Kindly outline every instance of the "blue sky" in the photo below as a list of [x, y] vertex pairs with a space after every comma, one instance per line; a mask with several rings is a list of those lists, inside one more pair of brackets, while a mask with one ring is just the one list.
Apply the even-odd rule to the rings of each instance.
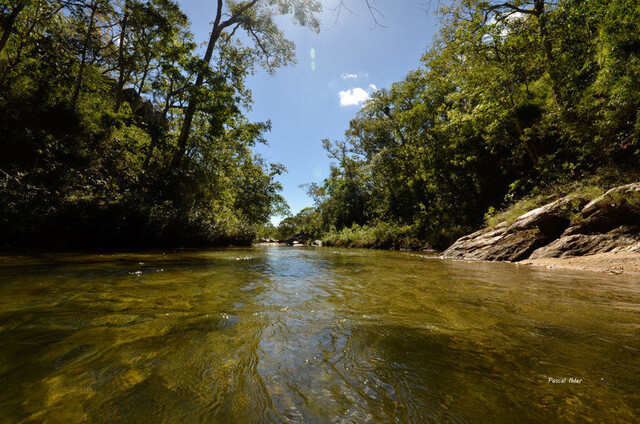
[[[267, 136], [270, 146], [259, 146], [257, 151], [270, 162], [281, 162], [289, 172], [279, 178], [284, 188], [283, 194], [294, 214], [305, 207], [314, 205], [312, 201], [299, 186], [305, 183], [318, 182], [328, 175], [330, 162], [322, 146], [321, 139], [341, 139], [350, 121], [361, 107], [364, 99], [376, 88], [388, 87], [394, 82], [401, 80], [409, 71], [418, 67], [420, 58], [430, 44], [436, 29], [434, 13], [427, 15], [421, 0], [377, 0], [377, 6], [383, 15], [379, 20], [387, 28], [375, 27], [363, 0], [346, 0], [354, 15], [344, 10], [336, 24], [329, 9], [323, 15], [323, 27], [320, 34], [295, 26], [287, 16], [279, 21], [286, 36], [296, 44], [298, 65], [279, 69], [273, 77], [260, 69], [247, 82], [253, 93], [254, 107], [247, 115], [254, 121], [272, 120], [272, 130]], [[206, 41], [215, 12], [215, 2], [211, 0], [180, 0], [180, 4], [190, 19], [197, 43]], [[323, 0], [326, 9], [335, 6], [338, 0]], [[277, 223], [282, 218], [274, 217], [273, 222]]]

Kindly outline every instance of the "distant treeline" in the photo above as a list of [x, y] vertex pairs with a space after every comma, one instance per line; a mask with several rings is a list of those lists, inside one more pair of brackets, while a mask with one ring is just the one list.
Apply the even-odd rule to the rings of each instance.
[[343, 141], [324, 141], [327, 152], [335, 161], [330, 177], [320, 184], [311, 184], [307, 191], [315, 198], [316, 206], [284, 221], [277, 233], [304, 232], [315, 238], [323, 236], [329, 243], [391, 247], [415, 247], [425, 243], [442, 248], [461, 235], [481, 225], [486, 214], [527, 196], [536, 195], [556, 185], [604, 174], [614, 179], [624, 179], [640, 165], [640, 2], [626, 0], [494, 1], [462, 0], [441, 10], [441, 29], [432, 46], [423, 56], [421, 66], [390, 88], [377, 91], [350, 124]]
[[294, 60], [294, 47], [274, 24], [274, 16], [289, 13], [298, 24], [317, 29], [316, 13], [320, 10], [317, 1], [220, 1], [211, 3], [213, 11], [210, 39], [202, 52], [193, 40], [187, 17], [173, 0], [3, 0], [0, 31], [0, 247], [118, 247], [247, 243], [274, 212], [287, 211], [276, 176], [285, 170], [279, 164], [268, 164], [251, 150], [256, 143], [265, 143], [264, 134], [271, 127], [269, 122], [250, 123], [243, 114], [251, 105], [250, 92], [244, 81], [259, 66], [270, 72]]

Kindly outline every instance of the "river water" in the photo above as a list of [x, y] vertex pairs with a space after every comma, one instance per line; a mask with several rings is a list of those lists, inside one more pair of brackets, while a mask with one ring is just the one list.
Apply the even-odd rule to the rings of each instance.
[[638, 422], [640, 410], [640, 278], [539, 269], [514, 265], [443, 260], [414, 253], [322, 248], [292, 248], [269, 246], [196, 251], [87, 255], [4, 256], [0, 258], [0, 422], [105, 423], [265, 423], [269, 422], [342, 423], [411, 423]]

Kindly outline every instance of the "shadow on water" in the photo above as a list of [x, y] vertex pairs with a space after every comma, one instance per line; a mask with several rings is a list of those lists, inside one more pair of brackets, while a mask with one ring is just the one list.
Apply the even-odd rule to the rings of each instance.
[[[602, 277], [595, 274], [552, 272], [508, 265], [444, 261], [409, 253], [354, 250], [264, 247], [166, 253], [147, 253], [2, 259], [0, 270], [0, 422], [241, 422], [435, 422], [635, 422], [640, 406], [637, 383], [640, 379], [640, 283], [631, 279]], [[549, 383], [549, 378], [580, 378], [581, 383]]]

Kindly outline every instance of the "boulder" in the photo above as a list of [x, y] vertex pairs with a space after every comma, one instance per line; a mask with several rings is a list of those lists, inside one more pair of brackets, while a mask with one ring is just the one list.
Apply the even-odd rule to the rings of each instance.
[[536, 229], [527, 230], [509, 233], [507, 223], [503, 223], [494, 228], [485, 229], [461, 238], [445, 251], [442, 256], [448, 258], [452, 258], [476, 260], [507, 261], [517, 261], [525, 258], [537, 248], [543, 245], [549, 241], [548, 237]]
[[299, 233], [292, 236], [286, 240], [285, 241], [286, 244], [292, 246], [296, 246], [303, 245], [307, 239], [307, 238], [308, 237], [303, 234]]
[[564, 197], [553, 202], [523, 214], [514, 221], [509, 228], [509, 232], [514, 232], [537, 228], [548, 237], [554, 238], [560, 235], [569, 225], [569, 219], [566, 213], [572, 209], [581, 209], [588, 201], [581, 198]]
[[488, 249], [482, 259], [494, 261], [508, 261], [512, 262], [522, 260], [528, 258], [531, 253], [538, 248], [548, 243], [550, 240], [545, 234], [535, 229], [531, 229], [508, 234], [497, 244]]
[[581, 226], [577, 225], [573, 226], [571, 226], [566, 229], [565, 230], [561, 235], [560, 237], [563, 237], [576, 234], [580, 234], [582, 231], [583, 230]]
[[447, 258], [470, 259], [480, 260], [484, 258], [487, 252], [500, 241], [504, 238], [507, 232], [507, 223], [502, 223], [493, 228], [486, 228], [460, 238], [452, 245], [444, 251], [442, 256]]
[[629, 203], [624, 195], [636, 192], [640, 195], [640, 183], [633, 183], [611, 189], [601, 196], [591, 201], [583, 208], [581, 212], [583, 219], [572, 231], [573, 234], [597, 234], [606, 233], [617, 228], [637, 223], [640, 218], [637, 206]]
[[261, 238], [257, 240], [257, 243], [278, 243], [278, 240], [277, 240], [270, 238]]
[[613, 195], [618, 194], [627, 194], [633, 192], [640, 192], [640, 182], [633, 183], [616, 187], [609, 190], [601, 196], [591, 201], [585, 205], [581, 212], [586, 219], [598, 211], [610, 208], [616, 208], [616, 204], [610, 201]]
[[[518, 261], [529, 258], [533, 259], [552, 258], [587, 255], [629, 249], [635, 245], [640, 245], [640, 212], [636, 199], [624, 194], [637, 193], [640, 197], [640, 182], [613, 188], [603, 195], [589, 202], [581, 198], [564, 197], [521, 215], [510, 225], [504, 222], [493, 228], [486, 228], [460, 238], [443, 253], [443, 257], [478, 260], [507, 261]], [[569, 212], [580, 212], [583, 218], [570, 227]]]
[[599, 253], [603, 253], [626, 248], [637, 243], [640, 239], [639, 233], [631, 234], [628, 233], [628, 228], [622, 228], [606, 234], [574, 234], [561, 237], [547, 245], [536, 250], [530, 255], [529, 259], [553, 258], [557, 258], [589, 255]]

